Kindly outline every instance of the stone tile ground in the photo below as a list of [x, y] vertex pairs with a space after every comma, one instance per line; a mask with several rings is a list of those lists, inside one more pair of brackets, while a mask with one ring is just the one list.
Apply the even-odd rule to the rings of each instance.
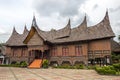
[[97, 74], [94, 70], [85, 70], [69, 69], [33, 69], [21, 68], [5, 67], [0, 67], [0, 80], [120, 80], [120, 76], [105, 76]]

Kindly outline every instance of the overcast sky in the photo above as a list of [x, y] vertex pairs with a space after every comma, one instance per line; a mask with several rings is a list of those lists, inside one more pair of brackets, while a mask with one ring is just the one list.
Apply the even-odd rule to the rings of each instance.
[[[40, 29], [47, 31], [53, 29], [59, 29], [64, 27], [67, 23], [69, 18], [71, 19], [71, 22], [72, 28], [75, 27], [80, 24], [86, 13], [87, 17], [87, 25], [90, 26], [94, 25], [98, 23], [104, 18], [106, 11], [106, 9], [108, 9], [111, 26], [113, 30], [116, 35], [117, 36], [120, 34], [120, 1], [118, 0], [0, 0], [0, 42], [4, 42], [8, 39], [12, 32], [14, 25], [17, 31], [17, 32], [22, 33], [25, 25], [26, 23], [28, 30], [30, 30], [32, 19], [34, 14], [36, 17], [37, 23]], [[117, 38], [116, 36], [115, 40], [117, 40]]]

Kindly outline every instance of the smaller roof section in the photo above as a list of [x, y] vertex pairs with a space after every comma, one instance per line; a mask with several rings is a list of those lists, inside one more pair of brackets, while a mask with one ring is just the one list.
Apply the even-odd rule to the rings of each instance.
[[120, 52], [120, 44], [117, 42], [113, 40], [111, 41], [112, 47], [112, 51], [115, 52]]
[[26, 37], [27, 36], [29, 31], [25, 28], [24, 27], [24, 31], [23, 34], [16, 33], [18, 32], [16, 30], [14, 26], [13, 31], [10, 37], [6, 43], [5, 44], [5, 45], [10, 46], [25, 46], [25, 43], [24, 45], [23, 41]]
[[[70, 36], [71, 28], [71, 23], [69, 18], [67, 25], [63, 28], [59, 30], [55, 31], [56, 32], [51, 35], [55, 37], [53, 38], [60, 38], [69, 37]], [[53, 32], [53, 31], [52, 30], [52, 32]]]

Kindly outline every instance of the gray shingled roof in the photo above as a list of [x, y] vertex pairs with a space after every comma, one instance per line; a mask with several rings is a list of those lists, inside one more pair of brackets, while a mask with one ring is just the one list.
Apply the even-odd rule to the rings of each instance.
[[[106, 14], [103, 20], [99, 23], [93, 26], [87, 27], [86, 15], [83, 21], [78, 27], [71, 29], [70, 26], [70, 21], [68, 22], [69, 26], [68, 24], [65, 28], [61, 29], [61, 32], [54, 30], [52, 30], [48, 32], [42, 31], [39, 29], [38, 28], [39, 35], [40, 35], [42, 36], [43, 34], [45, 39], [46, 37], [46, 40], [52, 43], [59, 43], [70, 42], [79, 41], [90, 40], [99, 39], [113, 37], [115, 36], [111, 28], [108, 15], [108, 12], [106, 12]], [[59, 37], [57, 34], [57, 33], [60, 35]], [[66, 35], [67, 33], [67, 37]], [[57, 35], [57, 39], [56, 37]]]
[[115, 52], [120, 52], [120, 44], [117, 42], [113, 40], [111, 42], [112, 47], [112, 51]]
[[[33, 18], [32, 27], [32, 28], [36, 28], [35, 29], [38, 33], [44, 40], [49, 42], [52, 43], [59, 43], [70, 42], [81, 41], [90, 40], [99, 39], [106, 38], [110, 38], [115, 36], [111, 28], [109, 20], [108, 12], [106, 12], [106, 14], [103, 20], [99, 23], [93, 26], [87, 27], [87, 25], [86, 16], [85, 16], [83, 21], [78, 27], [74, 28], [71, 29], [70, 19], [68, 22], [68, 23], [63, 29], [57, 30], [52, 29], [51, 31], [43, 31], [39, 29], [36, 23], [36, 21], [35, 17]], [[8, 45], [13, 45], [18, 46], [22, 45], [22, 46], [26, 44], [23, 44], [23, 42], [26, 38], [29, 33], [27, 29], [25, 27], [24, 33], [22, 34], [18, 34], [14, 28], [12, 35], [6, 43]]]
[[29, 31], [27, 30], [26, 26], [25, 26], [23, 34], [20, 34], [16, 32], [15, 27], [14, 28], [12, 34], [8, 40], [5, 45], [12, 46], [23, 46], [27, 45], [23, 43], [24, 40], [28, 34]]

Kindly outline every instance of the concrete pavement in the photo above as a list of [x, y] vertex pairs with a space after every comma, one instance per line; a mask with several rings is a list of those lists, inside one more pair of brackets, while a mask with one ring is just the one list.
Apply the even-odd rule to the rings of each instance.
[[120, 76], [106, 76], [97, 74], [96, 71], [92, 70], [85, 70], [69, 69], [32, 69], [22, 68], [6, 67], [0, 67], [0, 80], [120, 80]]

